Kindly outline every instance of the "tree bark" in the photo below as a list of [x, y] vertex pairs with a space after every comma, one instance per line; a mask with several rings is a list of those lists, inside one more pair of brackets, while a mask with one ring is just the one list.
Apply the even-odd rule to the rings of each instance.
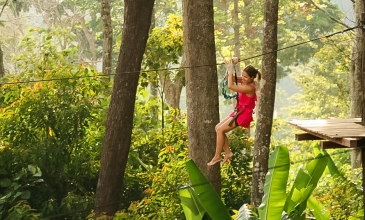
[[125, 0], [124, 23], [122, 43], [120, 49], [114, 82], [106, 125], [106, 129], [101, 157], [101, 161], [99, 177], [95, 197], [95, 212], [96, 216], [104, 213], [109, 216], [113, 216], [119, 207], [121, 196], [123, 178], [130, 148], [136, 93], [143, 55], [148, 37], [148, 31], [150, 26], [152, 10], [153, 10], [154, 0]]
[[91, 56], [92, 64], [96, 66], [97, 57], [96, 52], [96, 48], [95, 35], [96, 35], [94, 30], [89, 30], [89, 29], [85, 22], [85, 18], [84, 17], [80, 17], [79, 20], [80, 23], [85, 37], [86, 37], [87, 42], [88, 42]]
[[[152, 81], [150, 84], [150, 96], [152, 96], [153, 97], [158, 95], [158, 85], [157, 81]], [[154, 9], [152, 13], [151, 26], [150, 24], [149, 34], [151, 34], [156, 25], [156, 10]], [[157, 78], [157, 72], [156, 74], [156, 80]]]
[[102, 71], [104, 75], [111, 76], [112, 70], [111, 72], [112, 66], [112, 54], [113, 34], [112, 29], [111, 12], [109, 0], [102, 0], [101, 5], [101, 13], [103, 25], [103, 56]]
[[[184, 85], [183, 84], [183, 77], [185, 74], [185, 70], [182, 68], [177, 74], [174, 81], [172, 80], [171, 79], [169, 74], [165, 72], [161, 72], [160, 77], [160, 82], [163, 88], [163, 92], [165, 95], [166, 103], [172, 108], [176, 109], [180, 109], [180, 102], [182, 90]], [[183, 54], [180, 66], [182, 67], [186, 66], [186, 56], [187, 55]]]
[[0, 78], [4, 77], [5, 75], [5, 70], [4, 66], [3, 53], [1, 46], [1, 43], [0, 46]]
[[215, 126], [219, 121], [218, 88], [218, 80], [216, 64], [216, 56], [214, 34], [214, 23], [213, 0], [185, 0], [183, 3], [183, 18], [184, 50], [186, 54], [186, 64], [189, 68], [185, 70], [187, 98], [188, 138], [189, 136], [189, 157], [194, 161], [205, 176], [213, 185], [219, 194], [220, 193], [221, 183], [220, 170], [219, 163], [209, 168], [207, 164], [213, 156], [215, 151]]
[[[354, 118], [357, 117], [361, 117], [362, 114], [363, 98], [361, 81], [362, 77], [362, 60], [364, 55], [363, 51], [364, 47], [363, 42], [363, 32], [360, 28], [355, 30], [355, 36], [352, 48], [352, 55], [350, 73], [350, 117]], [[351, 152], [351, 165], [353, 169], [359, 168], [362, 166], [361, 161], [361, 150], [353, 149]], [[356, 16], [356, 20], [359, 21], [361, 20], [361, 13], [364, 12], [364, 1], [356, 1], [354, 5], [354, 9]]]
[[257, 38], [257, 31], [258, 33], [257, 27], [255, 27], [252, 23], [251, 19], [250, 19], [252, 15], [251, 11], [249, 8], [249, 6], [252, 2], [252, 0], [244, 0], [244, 9], [242, 12], [242, 13], [244, 16], [244, 36], [248, 39], [253, 39]]
[[163, 87], [163, 90], [165, 95], [166, 103], [172, 108], [176, 109], [180, 109], [180, 98], [183, 86], [182, 79], [182, 78], [177, 79], [173, 82], [169, 76], [165, 74], [170, 74], [166, 72], [162, 72], [162, 74], [160, 74], [161, 83]]
[[234, 8], [232, 14], [232, 16], [234, 24], [234, 43], [235, 47], [234, 49], [234, 53], [236, 57], [240, 57], [240, 51], [241, 47], [240, 40], [240, 34], [239, 29], [240, 25], [239, 18], [238, 1], [239, 0], [234, 0]]
[[276, 85], [277, 49], [278, 46], [277, 37], [278, 5], [280, 0], [265, 0], [264, 31], [263, 45], [262, 72], [262, 79], [259, 100], [259, 105], [254, 147], [252, 182], [251, 203], [256, 206], [260, 205], [262, 200], [265, 178], [268, 168], [268, 162], [270, 142], [273, 118], [275, 94]]

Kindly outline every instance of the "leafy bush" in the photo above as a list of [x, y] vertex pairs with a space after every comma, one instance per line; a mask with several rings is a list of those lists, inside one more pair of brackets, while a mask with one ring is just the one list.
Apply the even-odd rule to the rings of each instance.
[[[0, 168], [14, 172], [21, 170], [29, 164], [33, 164], [41, 169], [44, 182], [42, 188], [35, 187], [31, 197], [28, 202], [33, 209], [40, 210], [46, 215], [63, 214], [67, 211], [73, 212], [81, 206], [90, 208], [92, 194], [96, 187], [102, 139], [104, 134], [104, 120], [107, 110], [110, 88], [109, 78], [98, 77], [100, 73], [86, 63], [76, 65], [68, 60], [74, 57], [72, 48], [59, 50], [54, 43], [64, 38], [63, 32], [49, 32], [43, 29], [33, 29], [22, 42], [26, 52], [17, 58], [19, 68], [23, 71], [18, 75], [8, 77], [2, 80], [7, 83], [1, 85], [0, 94], [0, 141], [2, 152], [0, 156]], [[38, 42], [40, 35], [42, 42]]]
[[10, 173], [2, 169], [0, 171], [0, 219], [6, 219], [10, 220], [14, 219], [36, 219], [39, 217], [39, 213], [35, 210], [30, 207], [29, 202], [31, 195], [32, 188], [41, 184], [43, 184], [43, 180], [40, 178], [42, 174], [39, 168], [28, 164], [28, 167], [23, 169], [19, 172], [13, 175]]
[[227, 208], [235, 210], [238, 210], [240, 206], [244, 203], [249, 203], [250, 199], [251, 188], [252, 174], [252, 150], [253, 144], [252, 139], [248, 137], [247, 130], [240, 128], [236, 128], [228, 135], [229, 145], [234, 155], [229, 165], [225, 165], [221, 166], [222, 186], [222, 198]]
[[331, 214], [331, 219], [347, 219], [351, 216], [353, 217], [357, 216], [358, 211], [363, 211], [363, 197], [362, 186], [361, 169], [351, 170], [351, 165], [343, 165], [339, 167], [339, 173], [333, 175], [327, 174], [327, 178], [320, 182], [318, 187], [315, 192], [315, 198], [323, 204], [328, 210]]
[[[160, 104], [152, 99], [142, 105], [137, 101], [136, 110], [138, 117], [134, 119], [136, 123], [133, 132], [133, 144], [129, 158], [124, 183], [123, 206], [127, 205], [129, 206], [116, 215], [116, 219], [159, 219], [163, 217], [165, 219], [172, 219], [182, 215], [182, 209], [180, 205], [180, 201], [178, 189], [181, 184], [187, 182], [187, 175], [184, 166], [188, 156], [187, 145], [186, 115], [181, 113], [177, 110], [170, 109], [168, 114], [164, 115], [166, 124], [163, 129], [161, 124], [145, 123], [151, 121], [152, 113], [144, 110], [150, 105], [155, 105], [160, 106]], [[152, 129], [144, 131], [143, 127], [150, 126]], [[137, 191], [136, 186], [141, 188]], [[134, 196], [130, 194], [134, 191]]]

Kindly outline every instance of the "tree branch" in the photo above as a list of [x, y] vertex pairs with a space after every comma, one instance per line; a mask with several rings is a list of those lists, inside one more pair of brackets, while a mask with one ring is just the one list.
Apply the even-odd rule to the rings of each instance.
[[4, 9], [7, 4], [9, 0], [6, 0], [6, 1], [3, 6], [0, 13], [0, 18], [2, 14], [4, 10]]
[[[332, 16], [331, 14], [316, 4], [313, 0], [309, 0], [315, 7], [316, 8], [321, 11], [328, 15], [330, 19], [346, 27], [346, 28], [350, 28], [351, 27], [341, 21]], [[353, 0], [352, 0], [350, 1], [355, 1]]]

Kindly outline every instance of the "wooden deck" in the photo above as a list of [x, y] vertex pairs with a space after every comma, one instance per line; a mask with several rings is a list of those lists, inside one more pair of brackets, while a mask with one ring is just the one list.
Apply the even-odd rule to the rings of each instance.
[[314, 120], [291, 120], [287, 122], [300, 130], [307, 132], [305, 133], [295, 135], [297, 140], [321, 140], [321, 147], [325, 149], [334, 148], [358, 148], [365, 147], [365, 126], [361, 124], [361, 118], [354, 118], [350, 119], [336, 119]]

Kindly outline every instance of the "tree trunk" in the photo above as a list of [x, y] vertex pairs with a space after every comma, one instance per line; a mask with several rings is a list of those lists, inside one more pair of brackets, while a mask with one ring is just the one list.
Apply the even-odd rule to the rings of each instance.
[[191, 68], [185, 69], [187, 98], [188, 138], [189, 136], [189, 157], [194, 161], [205, 176], [213, 185], [219, 194], [221, 185], [220, 169], [219, 163], [209, 168], [207, 164], [213, 156], [215, 151], [215, 126], [219, 121], [218, 88], [218, 79], [216, 65], [216, 56], [214, 34], [214, 23], [213, 0], [185, 0], [183, 8], [183, 17], [184, 51], [186, 54], [186, 65]]
[[264, 55], [262, 59], [262, 74], [261, 91], [259, 97], [259, 105], [254, 147], [252, 182], [251, 203], [256, 206], [260, 205], [262, 200], [265, 178], [265, 176], [268, 170], [268, 164], [269, 150], [272, 126], [273, 118], [276, 82], [277, 53], [276, 51], [278, 46], [277, 39], [278, 4], [278, 0], [265, 0], [264, 32], [263, 41], [263, 53]]
[[[150, 82], [150, 96], [152, 96], [153, 97], [158, 95], [158, 85], [157, 81], [153, 80], [154, 81]], [[152, 15], [151, 23], [150, 27], [149, 34], [151, 34], [156, 25], [156, 12], [154, 8]], [[156, 74], [156, 80], [157, 78], [157, 72]]]
[[[355, 37], [352, 48], [352, 59], [350, 71], [350, 117], [354, 118], [357, 117], [361, 117], [362, 113], [363, 97], [361, 86], [362, 72], [362, 60], [364, 55], [363, 50], [364, 45], [363, 44], [363, 33], [362, 29], [355, 29]], [[351, 165], [353, 169], [360, 168], [361, 166], [361, 150], [353, 149], [351, 152]], [[360, 22], [362, 12], [364, 12], [364, 1], [355, 1], [354, 9], [356, 16], [356, 20]]]
[[[167, 72], [161, 72], [160, 77], [161, 84], [163, 88], [163, 92], [165, 95], [166, 103], [171, 107], [175, 109], [180, 109], [180, 102], [182, 90], [184, 85], [183, 84], [183, 77], [186, 71], [182, 68], [177, 74], [174, 81], [173, 82]], [[182, 67], [186, 66], [186, 56], [187, 55], [183, 54], [180, 66]]]
[[0, 46], [0, 78], [4, 77], [5, 75], [5, 71], [3, 57], [3, 52], [1, 47], [1, 43]]
[[249, 39], [253, 39], [257, 38], [257, 27], [254, 27], [256, 26], [252, 24], [251, 17], [252, 16], [251, 11], [249, 8], [249, 6], [252, 2], [252, 0], [244, 0], [244, 9], [242, 12], [244, 16], [244, 36]]
[[103, 57], [102, 70], [103, 74], [109, 76], [110, 78], [112, 71], [111, 72], [112, 65], [112, 51], [113, 37], [111, 15], [110, 11], [111, 11], [110, 7], [109, 0], [102, 0], [101, 5], [101, 13], [103, 25]]
[[234, 45], [235, 45], [234, 49], [234, 53], [236, 57], [240, 57], [240, 50], [241, 48], [240, 39], [239, 26], [240, 28], [239, 15], [238, 4], [238, 0], [234, 0], [234, 7], [232, 15], [234, 24]]
[[166, 72], [162, 72], [160, 75], [161, 83], [163, 87], [163, 91], [165, 95], [166, 101], [167, 104], [172, 108], [176, 109], [180, 109], [180, 98], [183, 86], [182, 79], [182, 78], [175, 79], [174, 83], [168, 75], [170, 73]]
[[148, 37], [148, 32], [150, 25], [154, 0], [125, 0], [124, 28], [123, 35], [113, 88], [106, 125], [106, 129], [101, 157], [100, 173], [95, 196], [95, 212], [96, 216], [104, 213], [109, 216], [113, 216], [118, 209], [120, 203], [123, 179], [129, 152], [131, 140], [136, 93], [143, 55]]
[[91, 55], [91, 60], [94, 66], [96, 66], [97, 57], [96, 52], [96, 46], [95, 35], [96, 35], [94, 30], [91, 30], [91, 32], [85, 22], [85, 18], [84, 17], [80, 17], [79, 20], [80, 23], [85, 37], [86, 37], [87, 43], [88, 41], [90, 51], [89, 51]]

